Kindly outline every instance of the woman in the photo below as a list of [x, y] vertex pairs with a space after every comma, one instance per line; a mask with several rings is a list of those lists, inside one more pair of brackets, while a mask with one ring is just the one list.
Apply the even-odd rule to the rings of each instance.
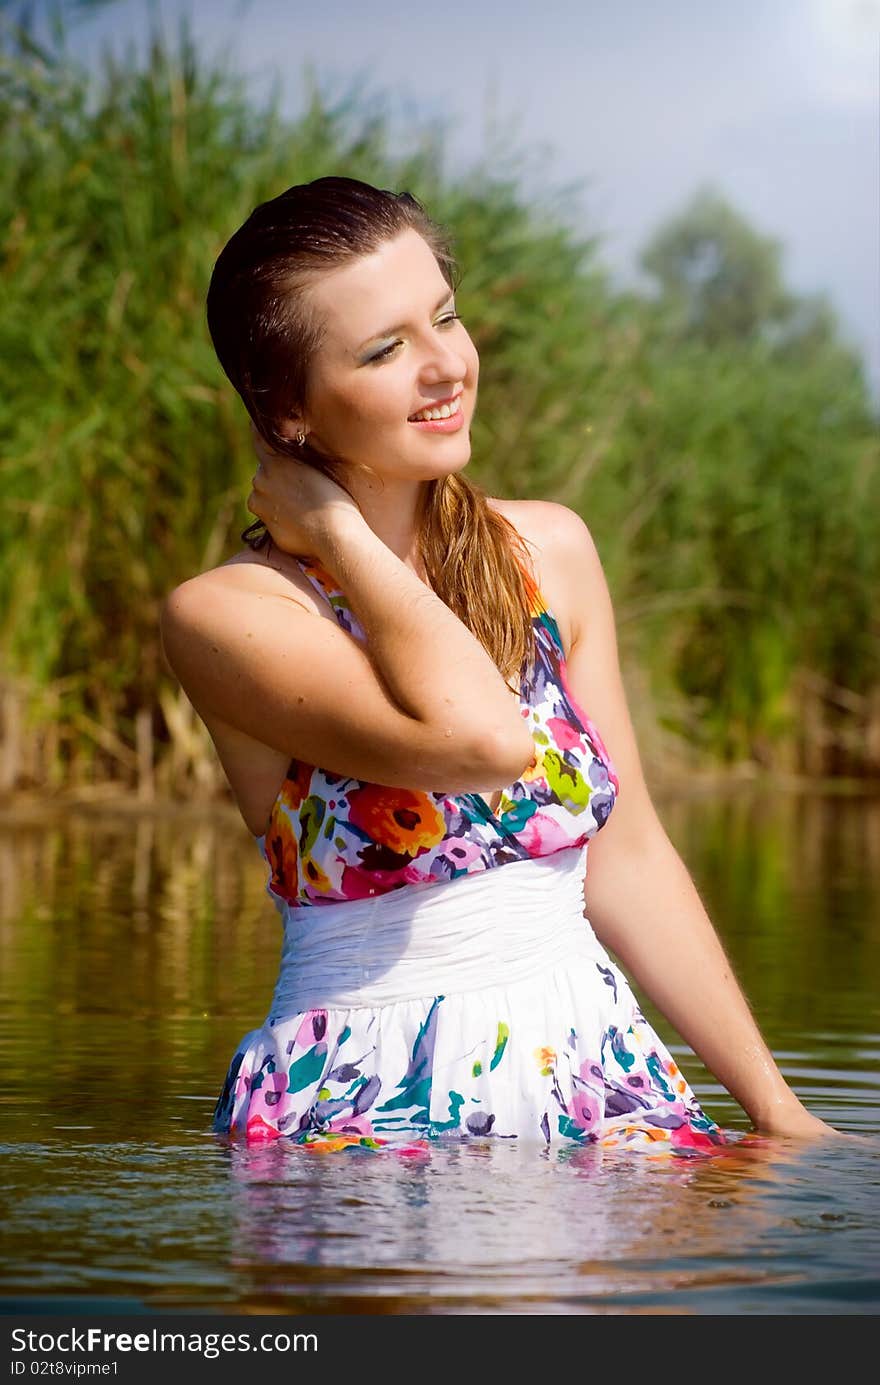
[[720, 1149], [731, 1139], [706, 1116], [603, 945], [608, 946], [763, 1131], [792, 1136], [827, 1132], [787, 1087], [759, 1033], [690, 878], [660, 824], [647, 793], [621, 682], [610, 599], [592, 537], [578, 515], [557, 503], [497, 500], [464, 478], [478, 384], [478, 354], [454, 306], [454, 266], [443, 236], [415, 199], [344, 178], [320, 178], [259, 206], [221, 252], [209, 287], [208, 322], [219, 359], [250, 413], [259, 461], [248, 506], [257, 517], [243, 552], [172, 591], [161, 616], [166, 657], [211, 735], [244, 819], [264, 853], [285, 931], [281, 972], [267, 1023], [243, 1038], [215, 1111], [215, 1129], [257, 1140], [283, 1137], [324, 1150], [355, 1144], [402, 1149], [440, 1137], [570, 1141], [689, 1153]]

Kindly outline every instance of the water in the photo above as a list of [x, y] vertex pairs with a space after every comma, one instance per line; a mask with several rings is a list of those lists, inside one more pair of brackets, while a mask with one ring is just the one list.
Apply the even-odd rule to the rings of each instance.
[[[865, 1313], [880, 1308], [880, 805], [866, 798], [810, 798], [766, 792], [658, 805], [670, 835], [686, 861], [784, 1073], [811, 1111], [860, 1139], [800, 1145], [778, 1139], [711, 1160], [669, 1161], [574, 1146], [562, 1152], [490, 1141], [408, 1158], [357, 1150], [326, 1156], [280, 1142], [264, 1149], [233, 1146], [210, 1133], [211, 1111], [236, 1042], [265, 1015], [276, 972], [280, 931], [256, 848], [232, 815], [154, 817], [80, 810], [0, 824], [0, 1058], [4, 1068], [3, 1185], [6, 1207], [0, 1252], [0, 1297], [21, 1306], [341, 1313]], [[726, 1127], [746, 1131], [747, 1118], [648, 1004], [644, 1005], [709, 1112]]]

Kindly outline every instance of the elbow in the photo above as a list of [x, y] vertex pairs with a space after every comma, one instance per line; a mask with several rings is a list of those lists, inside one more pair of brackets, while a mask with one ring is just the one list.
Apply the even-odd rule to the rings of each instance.
[[534, 740], [526, 727], [523, 723], [519, 729], [521, 734], [515, 736], [496, 730], [491, 737], [486, 737], [481, 744], [482, 758], [490, 758], [487, 768], [488, 775], [499, 780], [499, 788], [509, 784], [522, 777], [523, 773], [535, 761], [536, 751]]

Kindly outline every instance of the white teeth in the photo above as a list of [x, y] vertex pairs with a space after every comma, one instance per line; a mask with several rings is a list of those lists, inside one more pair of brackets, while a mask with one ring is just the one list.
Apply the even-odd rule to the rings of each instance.
[[422, 411], [412, 416], [411, 421], [423, 421], [436, 420], [447, 418], [460, 411], [460, 397], [450, 403], [444, 404], [436, 408], [428, 409]]

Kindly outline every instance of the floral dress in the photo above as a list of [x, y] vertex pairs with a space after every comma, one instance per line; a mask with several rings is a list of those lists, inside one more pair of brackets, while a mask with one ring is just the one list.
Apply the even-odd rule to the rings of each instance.
[[[530, 574], [525, 571], [535, 640], [534, 665], [523, 670], [519, 701], [536, 749], [521, 778], [504, 789], [495, 813], [481, 796], [389, 787], [348, 778], [298, 760], [291, 762], [264, 835], [256, 838], [270, 870], [267, 888], [283, 921], [281, 973], [267, 1020], [240, 1041], [215, 1109], [214, 1130], [254, 1143], [282, 1138], [321, 1152], [356, 1147], [405, 1151], [430, 1149], [432, 1142], [484, 1139], [587, 1144], [689, 1155], [716, 1150], [729, 1139], [702, 1110], [669, 1052], [642, 1014], [624, 975], [604, 951], [582, 909], [589, 842], [612, 812], [620, 784], [599, 732], [571, 692], [558, 626]], [[315, 560], [296, 560], [349, 636], [366, 644], [364, 632], [332, 575]]]

